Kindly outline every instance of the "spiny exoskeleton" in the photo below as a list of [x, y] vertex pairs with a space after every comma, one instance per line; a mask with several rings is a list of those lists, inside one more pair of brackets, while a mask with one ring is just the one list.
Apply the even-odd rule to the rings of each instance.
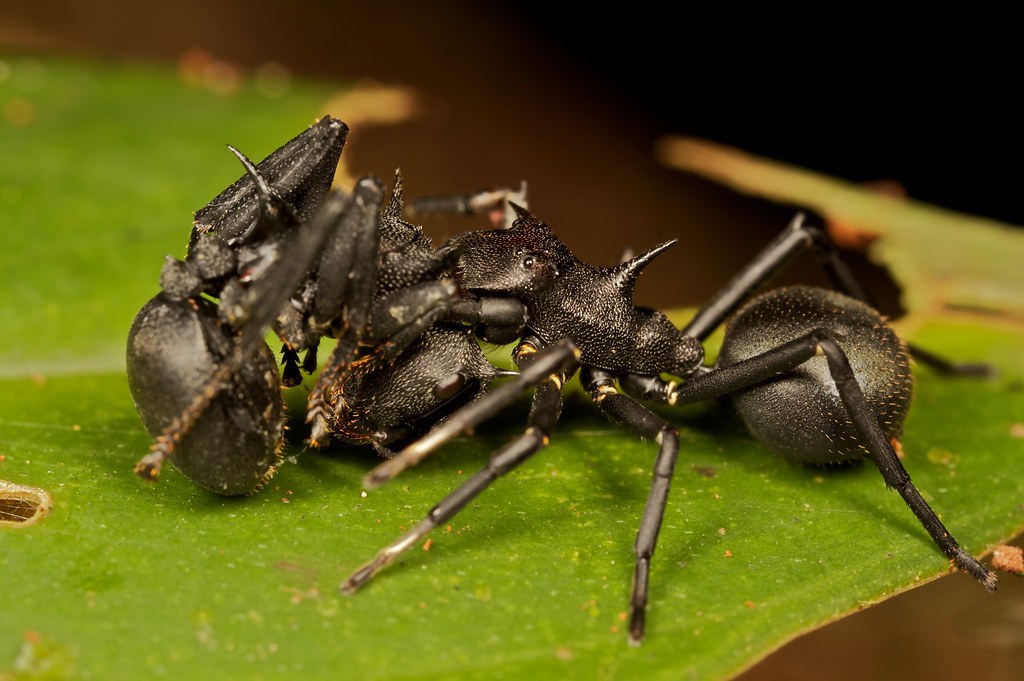
[[[561, 410], [560, 386], [578, 369], [582, 385], [605, 416], [658, 443], [653, 479], [636, 540], [634, 574], [629, 599], [629, 638], [636, 645], [644, 637], [651, 563], [679, 453], [679, 434], [672, 424], [643, 405], [643, 401], [680, 405], [729, 396], [753, 434], [786, 456], [799, 462], [836, 463], [871, 457], [889, 487], [896, 489], [941, 550], [989, 590], [995, 589], [996, 576], [960, 547], [916, 489], [894, 450], [912, 394], [908, 353], [946, 373], [981, 374], [985, 367], [953, 364], [901, 342], [867, 298], [822, 231], [804, 224], [800, 215], [679, 331], [662, 313], [633, 304], [633, 285], [640, 270], [672, 244], [666, 243], [612, 268], [584, 264], [537, 218], [522, 208], [512, 229], [468, 233], [452, 240], [460, 255], [455, 275], [460, 287], [479, 297], [514, 295], [526, 305], [527, 321], [513, 357], [520, 364], [538, 354], [563, 356], [565, 369], [537, 377], [528, 432], [494, 454], [487, 467], [439, 503], [426, 518], [353, 573], [341, 588], [350, 594], [436, 526], [447, 521], [494, 480], [525, 461], [546, 444]], [[425, 458], [442, 443], [505, 407], [512, 397], [492, 392], [370, 472], [365, 485], [375, 487]], [[839, 292], [804, 286], [775, 289], [755, 296], [759, 288], [798, 252], [811, 248]], [[500, 284], [509, 274], [545, 261], [557, 274], [542, 287], [512, 291]], [[726, 321], [725, 345], [715, 365], [704, 366], [702, 341]]]

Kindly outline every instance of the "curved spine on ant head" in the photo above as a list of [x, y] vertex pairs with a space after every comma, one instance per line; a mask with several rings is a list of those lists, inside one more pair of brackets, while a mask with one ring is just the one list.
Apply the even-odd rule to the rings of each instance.
[[[336, 118], [324, 116], [313, 125], [277, 149], [255, 166], [255, 170], [266, 186], [303, 221], [310, 219], [330, 190], [338, 163], [349, 132], [348, 125]], [[226, 242], [249, 239], [259, 236], [253, 230], [262, 211], [264, 201], [259, 188], [252, 175], [248, 172], [195, 212], [190, 247], [201, 234], [216, 233]]]

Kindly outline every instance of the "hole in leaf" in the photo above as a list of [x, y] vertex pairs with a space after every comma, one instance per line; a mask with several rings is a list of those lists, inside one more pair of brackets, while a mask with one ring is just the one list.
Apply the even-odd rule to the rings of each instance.
[[35, 523], [52, 509], [52, 500], [50, 494], [45, 490], [38, 488], [21, 485], [6, 481], [0, 480], [0, 527], [22, 527], [31, 525]]

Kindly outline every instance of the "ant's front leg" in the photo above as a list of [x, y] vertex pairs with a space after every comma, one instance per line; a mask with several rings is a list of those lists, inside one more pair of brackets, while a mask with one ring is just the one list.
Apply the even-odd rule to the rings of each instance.
[[466, 194], [417, 197], [409, 202], [405, 210], [410, 219], [433, 216], [461, 216], [486, 215], [494, 227], [510, 228], [517, 216], [510, 204], [516, 204], [527, 208], [527, 186], [524, 180], [518, 189], [504, 188], [480, 190]]

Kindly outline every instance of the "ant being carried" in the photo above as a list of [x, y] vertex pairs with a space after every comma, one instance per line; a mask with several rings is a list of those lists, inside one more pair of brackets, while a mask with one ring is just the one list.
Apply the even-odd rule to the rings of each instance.
[[[338, 339], [310, 391], [307, 413], [311, 445], [323, 445], [329, 436], [374, 446], [385, 459], [365, 480], [373, 488], [416, 464], [449, 439], [489, 418], [532, 388], [532, 405], [524, 433], [492, 455], [486, 466], [433, 508], [424, 519], [347, 578], [341, 590], [351, 594], [436, 526], [444, 524], [490, 484], [546, 446], [561, 413], [563, 384], [576, 373], [601, 413], [658, 444], [653, 480], [635, 543], [635, 568], [629, 599], [629, 642], [638, 644], [644, 637], [649, 571], [679, 451], [678, 431], [642, 403], [686, 404], [728, 396], [753, 435], [788, 458], [806, 464], [829, 464], [871, 457], [888, 486], [897, 490], [943, 553], [991, 591], [997, 577], [959, 546], [917, 490], [894, 450], [911, 400], [910, 356], [944, 373], [985, 374], [983, 366], [953, 364], [901, 341], [874, 308], [823, 232], [796, 219], [680, 330], [659, 312], [633, 305], [633, 286], [643, 268], [675, 242], [669, 242], [610, 268], [581, 262], [546, 225], [525, 209], [523, 195], [500, 191], [404, 203], [399, 175], [387, 201], [380, 181], [362, 178], [351, 193], [329, 189], [348, 130], [343, 122], [326, 116], [255, 166], [234, 148], [247, 173], [196, 213], [186, 260], [166, 259], [161, 279], [162, 291], [139, 311], [128, 337], [127, 369], [133, 400], [155, 442], [135, 472], [154, 480], [167, 459], [197, 484], [222, 494], [250, 494], [271, 478], [279, 461], [285, 420], [281, 391], [317, 368], [316, 350], [322, 337]], [[494, 228], [457, 236], [437, 248], [403, 216], [429, 212], [493, 214]], [[810, 249], [837, 290], [801, 286], [757, 291], [798, 253]], [[517, 343], [512, 355], [519, 372], [500, 371], [485, 358], [478, 341]], [[705, 367], [702, 341], [726, 322], [725, 340], [715, 365]], [[282, 371], [262, 338], [272, 328], [283, 342]], [[388, 445], [408, 444], [396, 454]]]

